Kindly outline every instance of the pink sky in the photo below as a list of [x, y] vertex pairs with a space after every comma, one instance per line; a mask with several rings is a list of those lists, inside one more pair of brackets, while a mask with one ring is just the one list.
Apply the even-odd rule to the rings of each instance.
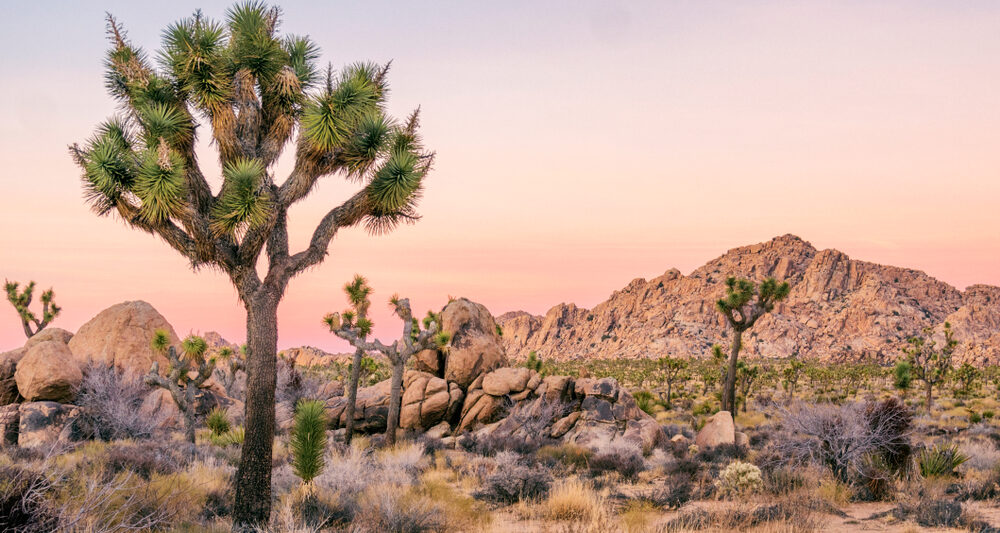
[[[920, 269], [960, 288], [976, 283], [1000, 284], [1000, 104], [1000, 5], [993, 3], [849, 3], [822, 7], [791, 3], [634, 3], [627, 8], [604, 2], [505, 3], [484, 8], [456, 2], [430, 8], [412, 3], [332, 6], [285, 1], [285, 30], [312, 35], [331, 62], [394, 59], [390, 108], [399, 115], [421, 104], [426, 143], [438, 152], [436, 168], [428, 180], [421, 223], [375, 239], [356, 229], [339, 234], [324, 265], [294, 279], [279, 311], [280, 348], [307, 344], [334, 351], [344, 348], [319, 323], [324, 313], [344, 307], [341, 286], [357, 271], [369, 277], [380, 302], [394, 292], [410, 296], [417, 309], [440, 308], [451, 294], [480, 301], [496, 314], [519, 308], [539, 314], [561, 301], [591, 307], [635, 277], [653, 277], [674, 266], [687, 273], [730, 248], [793, 232], [820, 248], [837, 248], [856, 258]], [[222, 16], [224, 3], [180, 2], [153, 8], [113, 2], [60, 8], [0, 6], [11, 30], [0, 36], [0, 158], [5, 196], [0, 211], [0, 277], [53, 286], [64, 312], [52, 325], [74, 330], [100, 310], [123, 300], [146, 299], [162, 312], [180, 334], [216, 330], [232, 341], [243, 341], [244, 315], [226, 278], [212, 271], [193, 272], [166, 244], [89, 213], [65, 145], [87, 138], [93, 126], [115, 110], [102, 88], [103, 10], [118, 14], [137, 43], [154, 50], [162, 27], [202, 5], [209, 16]], [[331, 176], [310, 199], [291, 211], [294, 246], [302, 246], [323, 212], [354, 190], [351, 185]], [[23, 335], [13, 309], [0, 306], [0, 351], [23, 344]], [[378, 304], [375, 332], [388, 337], [399, 330], [386, 307]], [[287, 158], [278, 164], [278, 177], [291, 167]]]

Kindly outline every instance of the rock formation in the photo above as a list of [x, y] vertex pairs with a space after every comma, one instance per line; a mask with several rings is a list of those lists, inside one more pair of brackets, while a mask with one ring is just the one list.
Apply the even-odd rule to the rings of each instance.
[[174, 330], [167, 320], [146, 301], [130, 301], [117, 304], [101, 312], [82, 326], [69, 342], [68, 346], [77, 362], [84, 367], [89, 361], [110, 364], [141, 374], [148, 372], [153, 361], [158, 361], [161, 367], [165, 367], [167, 363], [166, 358], [152, 349], [150, 343], [156, 329], [164, 329], [169, 333], [171, 344], [177, 345], [180, 341]]
[[920, 271], [855, 260], [836, 250], [818, 250], [797, 236], [785, 235], [764, 243], [733, 249], [685, 276], [674, 268], [651, 280], [637, 279], [590, 310], [567, 304], [555, 305], [543, 317], [515, 311], [498, 317], [508, 355], [519, 361], [535, 350], [541, 358], [654, 358], [666, 355], [708, 357], [712, 343], [728, 343], [726, 325], [713, 303], [724, 294], [724, 280], [731, 275], [759, 280], [771, 276], [791, 283], [791, 295], [744, 338], [744, 349], [747, 356], [786, 357], [795, 354], [824, 361], [892, 361], [898, 358], [907, 338], [920, 333], [923, 327], [951, 322], [961, 343], [956, 354], [957, 362], [994, 363], [1000, 362], [1000, 287], [973, 285], [963, 292]]
[[27, 402], [45, 401], [68, 402], [73, 400], [82, 381], [83, 375], [67, 345], [57, 340], [50, 340], [32, 345], [21, 360], [17, 363], [14, 377], [20, 394]]

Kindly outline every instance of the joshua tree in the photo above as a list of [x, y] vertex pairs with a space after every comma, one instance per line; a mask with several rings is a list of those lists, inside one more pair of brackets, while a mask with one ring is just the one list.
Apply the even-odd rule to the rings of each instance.
[[7, 298], [19, 315], [26, 337], [30, 338], [41, 331], [60, 313], [61, 309], [54, 301], [54, 291], [50, 288], [42, 293], [41, 298], [43, 305], [41, 321], [29, 308], [33, 298], [33, 293], [36, 285], [35, 281], [31, 281], [24, 287], [23, 291], [18, 291], [19, 282], [4, 281]]
[[[117, 214], [127, 226], [159, 236], [197, 268], [215, 268], [228, 276], [247, 312], [247, 383], [245, 439], [235, 481], [234, 531], [266, 524], [270, 514], [277, 342], [277, 309], [291, 278], [323, 261], [331, 241], [340, 229], [363, 225], [371, 233], [385, 233], [401, 223], [417, 221], [416, 203], [433, 158], [419, 141], [417, 111], [400, 123], [385, 113], [388, 65], [358, 63], [339, 70], [318, 71], [319, 49], [309, 38], [279, 35], [280, 9], [252, 0], [231, 7], [222, 23], [197, 13], [166, 27], [156, 62], [128, 40], [120, 23], [108, 16], [110, 47], [106, 62], [106, 87], [120, 105], [121, 113], [100, 125], [87, 143], [69, 147], [73, 159], [83, 171], [84, 194], [98, 215]], [[337, 174], [359, 185], [357, 192], [328, 211], [315, 228], [306, 248], [296, 253], [289, 249], [288, 210], [313, 192], [319, 179]], [[221, 185], [211, 184], [201, 166], [210, 158], [195, 156], [196, 133], [209, 134], [218, 153]], [[295, 155], [291, 171], [283, 180], [275, 175], [275, 161], [291, 141]]]
[[166, 377], [159, 375], [159, 361], [154, 361], [145, 381], [148, 385], [162, 388], [168, 391], [184, 418], [186, 439], [191, 443], [195, 443], [196, 409], [196, 395], [213, 372], [215, 367], [215, 358], [206, 359], [207, 343], [203, 338], [191, 335], [181, 342], [183, 356], [179, 357], [174, 346], [170, 346], [168, 333], [162, 329], [155, 332], [151, 342], [152, 348], [166, 356], [169, 364]]
[[525, 362], [524, 366], [529, 369], [533, 370], [540, 373], [542, 372], [543, 362], [537, 355], [537, 353], [535, 350], [531, 350], [527, 359]]
[[[370, 333], [373, 324], [367, 316], [370, 305], [369, 296], [372, 290], [363, 276], [355, 275], [354, 279], [343, 287], [352, 309], [342, 312], [343, 322], [353, 324], [357, 331], [358, 338], [363, 341]], [[357, 394], [365, 351], [362, 347], [356, 346], [351, 366], [351, 373], [347, 391], [348, 395], [345, 411], [346, 422], [345, 443], [350, 444], [353, 436], [354, 420]], [[323, 319], [332, 332], [336, 333], [334, 322], [335, 314], [329, 314]]]
[[[749, 397], [755, 383], [760, 376], [760, 367], [757, 365], [748, 365], [743, 361], [739, 361], [737, 368], [737, 380], [739, 388], [739, 394], [744, 414], [747, 410], [747, 406]], [[735, 411], [732, 412], [735, 416]]]
[[893, 387], [900, 391], [901, 397], [905, 399], [908, 390], [911, 386], [912, 378], [912, 368], [910, 364], [907, 360], [899, 360], [896, 364], [893, 370]]
[[301, 402], [295, 415], [289, 443], [292, 454], [291, 462], [294, 472], [307, 486], [311, 486], [312, 480], [321, 473], [325, 465], [324, 459], [326, 444], [326, 432], [327, 422], [324, 403], [318, 400], [307, 400]]
[[982, 377], [982, 372], [968, 362], [964, 362], [954, 373], [954, 379], [958, 387], [956, 392], [959, 396], [970, 397], [978, 388], [979, 379]]
[[667, 387], [666, 392], [666, 396], [664, 399], [664, 407], [669, 411], [672, 407], [671, 403], [672, 393], [672, 384], [682, 377], [682, 372], [688, 367], [688, 362], [683, 359], [666, 356], [658, 360], [659, 368], [662, 374]]
[[789, 361], [788, 365], [782, 370], [783, 384], [789, 399], [794, 397], [796, 387], [802, 373], [805, 364], [794, 355]]
[[227, 363], [225, 370], [217, 367], [217, 371], [220, 375], [223, 386], [228, 394], [232, 394], [237, 377], [237, 372], [246, 370], [245, 362], [246, 348], [243, 344], [238, 352], [227, 346], [222, 348], [217, 352], [216, 357]]
[[[440, 320], [438, 316], [429, 312], [423, 321], [423, 330], [417, 319], [413, 318], [409, 300], [395, 295], [389, 301], [394, 313], [403, 321], [403, 336], [390, 345], [386, 345], [376, 339], [370, 342], [365, 340], [373, 325], [370, 319], [359, 311], [370, 308], [370, 301], [368, 297], [371, 292], [369, 287], [368, 290], [358, 293], [359, 300], [355, 301], [352, 294], [348, 291], [353, 309], [340, 313], [332, 313], [324, 317], [324, 321], [337, 336], [349, 342], [358, 350], [365, 352], [377, 352], [382, 354], [390, 361], [392, 368], [390, 400], [386, 434], [386, 443], [391, 446], [395, 444], [395, 436], [399, 421], [402, 382], [406, 362], [413, 354], [426, 349], [437, 349], [445, 346], [450, 340], [450, 335], [444, 332], [438, 331]], [[359, 279], [364, 280], [356, 275], [355, 282]], [[352, 288], [353, 283], [346, 288]]]
[[932, 338], [935, 328], [929, 327], [923, 329], [923, 335], [911, 337], [908, 341], [910, 346], [903, 350], [908, 357], [907, 361], [911, 365], [913, 379], [921, 381], [925, 384], [926, 403], [928, 415], [931, 414], [933, 400], [932, 395], [932, 389], [945, 381], [952, 368], [952, 356], [958, 343], [954, 339], [950, 323], [946, 322], [944, 326], [944, 332], [945, 344], [938, 350], [937, 341]]
[[725, 384], [722, 399], [722, 408], [729, 411], [735, 415], [736, 399], [736, 379], [738, 355], [742, 345], [742, 334], [751, 328], [764, 315], [772, 311], [776, 302], [783, 300], [789, 293], [789, 286], [787, 282], [778, 283], [774, 278], [768, 278], [761, 283], [759, 289], [752, 281], [730, 277], [726, 281], [727, 294], [725, 298], [719, 299], [716, 303], [717, 310], [724, 315], [733, 333]]

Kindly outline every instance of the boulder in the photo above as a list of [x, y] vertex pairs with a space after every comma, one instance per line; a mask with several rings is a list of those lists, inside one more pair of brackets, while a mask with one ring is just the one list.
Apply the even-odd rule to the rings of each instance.
[[750, 442], [747, 434], [742, 432], [735, 432], [735, 438], [734, 442], [737, 446], [744, 447], [748, 447]]
[[165, 357], [152, 349], [150, 342], [156, 330], [162, 329], [168, 332], [171, 343], [175, 345], [180, 342], [173, 328], [161, 314], [146, 301], [130, 301], [117, 304], [104, 310], [82, 326], [68, 343], [72, 355], [82, 367], [93, 360], [103, 364], [114, 364], [120, 368], [141, 374], [147, 373], [150, 369], [152, 362], [158, 361], [161, 368], [165, 368], [167, 364]]
[[465, 298], [450, 301], [441, 312], [441, 328], [452, 336], [446, 357], [443, 376], [445, 380], [456, 383], [464, 389], [468, 388], [474, 380], [482, 374], [504, 366], [507, 361], [496, 322], [485, 306], [471, 301]]
[[15, 375], [17, 363], [23, 358], [26, 353], [25, 348], [19, 348], [14, 350], [0, 354], [0, 406], [17, 402], [21, 399], [16, 384]]
[[442, 422], [438, 424], [427, 430], [424, 434], [425, 437], [433, 439], [440, 439], [444, 437], [449, 433], [451, 428], [447, 422]]
[[155, 388], [147, 394], [140, 408], [140, 414], [147, 419], [155, 421], [156, 427], [177, 429], [183, 427], [183, 417], [168, 391], [161, 388]]
[[[355, 430], [364, 433], [372, 433], [385, 431], [388, 414], [388, 409], [391, 386], [390, 380], [384, 380], [371, 386], [358, 389], [355, 411]], [[327, 400], [327, 412], [331, 421], [331, 426], [335, 428], [344, 427], [346, 423], [346, 416], [347, 396], [342, 396]]]
[[23, 347], [27, 350], [32, 346], [41, 342], [56, 341], [66, 344], [72, 339], [73, 335], [72, 333], [66, 330], [58, 328], [47, 328], [36, 334], [27, 340]]
[[0, 406], [0, 445], [16, 445], [18, 440], [19, 424], [19, 405], [15, 404]]
[[671, 442], [676, 443], [687, 444], [689, 440], [686, 436], [680, 433], [673, 435], [670, 440]]
[[708, 419], [703, 427], [696, 436], [695, 442], [699, 448], [704, 449], [724, 444], [735, 444], [736, 435], [734, 422], [730, 411], [720, 411]]
[[69, 402], [75, 397], [76, 391], [82, 382], [83, 374], [66, 344], [53, 340], [34, 344], [16, 366], [15, 379], [20, 395], [30, 402], [43, 401]]
[[414, 367], [416, 370], [429, 373], [438, 377], [443, 377], [444, 361], [444, 356], [438, 349], [428, 349], [418, 352], [414, 357]]
[[328, 381], [322, 385], [319, 391], [319, 398], [325, 400], [344, 395], [345, 393], [345, 387], [342, 381]]
[[448, 383], [444, 380], [426, 372], [409, 371], [404, 375], [399, 427], [410, 429], [425, 429], [437, 424], [445, 419], [451, 399]]
[[79, 426], [79, 408], [72, 405], [48, 401], [20, 403], [19, 412], [18, 445], [22, 447], [33, 447], [80, 440], [84, 437], [84, 431]]
[[549, 433], [551, 438], [562, 438], [568, 431], [572, 429], [581, 416], [581, 412], [575, 411], [560, 419], [554, 423]]
[[501, 396], [524, 391], [532, 377], [533, 371], [522, 367], [514, 368], [508, 367], [504, 367], [489, 373], [485, 374], [482, 383], [482, 390], [486, 393], [495, 396]]

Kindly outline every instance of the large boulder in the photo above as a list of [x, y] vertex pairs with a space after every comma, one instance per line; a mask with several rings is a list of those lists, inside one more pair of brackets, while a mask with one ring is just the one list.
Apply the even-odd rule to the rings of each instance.
[[0, 406], [0, 445], [17, 445], [19, 427], [19, 405], [14, 404], [4, 406]]
[[723, 444], [735, 444], [736, 440], [736, 436], [735, 427], [732, 415], [729, 411], [719, 411], [707, 420], [705, 424], [696, 436], [695, 442], [701, 449], [717, 446]]
[[[371, 386], [358, 389], [354, 416], [355, 422], [355, 430], [364, 433], [373, 433], [386, 430], [389, 400], [391, 389], [390, 380], [384, 380]], [[326, 400], [327, 412], [333, 428], [346, 427], [346, 416], [347, 396], [342, 396]]]
[[82, 428], [79, 408], [75, 406], [48, 401], [20, 403], [19, 412], [18, 445], [22, 447], [32, 447], [57, 443], [81, 440], [86, 436], [86, 430]]
[[497, 324], [485, 306], [471, 301], [465, 298], [450, 301], [441, 312], [441, 329], [451, 335], [450, 345], [444, 363], [443, 378], [447, 381], [456, 383], [465, 390], [480, 375], [506, 365], [507, 361]]
[[130, 301], [117, 304], [103, 311], [82, 326], [68, 343], [71, 352], [81, 366], [93, 361], [104, 364], [114, 364], [120, 368], [141, 374], [147, 373], [153, 361], [158, 361], [163, 369], [167, 364], [165, 357], [152, 349], [151, 340], [156, 330], [163, 329], [169, 334], [171, 344], [175, 345], [180, 342], [173, 328], [161, 314], [146, 301]]
[[453, 413], [460, 408], [464, 394], [456, 384], [447, 382], [443, 379], [425, 372], [409, 371], [404, 375], [403, 390], [400, 415], [400, 427], [406, 429], [427, 429], [449, 419], [449, 414]]
[[30, 402], [43, 401], [70, 402], [74, 397], [83, 377], [80, 368], [66, 344], [58, 341], [47, 341], [33, 345], [17, 364], [14, 378], [20, 395]]
[[19, 361], [23, 358], [27, 351], [23, 348], [19, 348], [14, 350], [0, 354], [0, 406], [17, 402], [21, 399], [17, 389], [15, 378], [16, 367]]
[[73, 335], [72, 333], [66, 330], [58, 328], [47, 328], [28, 339], [24, 346], [24, 349], [30, 349], [30, 347], [41, 342], [56, 341], [66, 344], [72, 339]]

